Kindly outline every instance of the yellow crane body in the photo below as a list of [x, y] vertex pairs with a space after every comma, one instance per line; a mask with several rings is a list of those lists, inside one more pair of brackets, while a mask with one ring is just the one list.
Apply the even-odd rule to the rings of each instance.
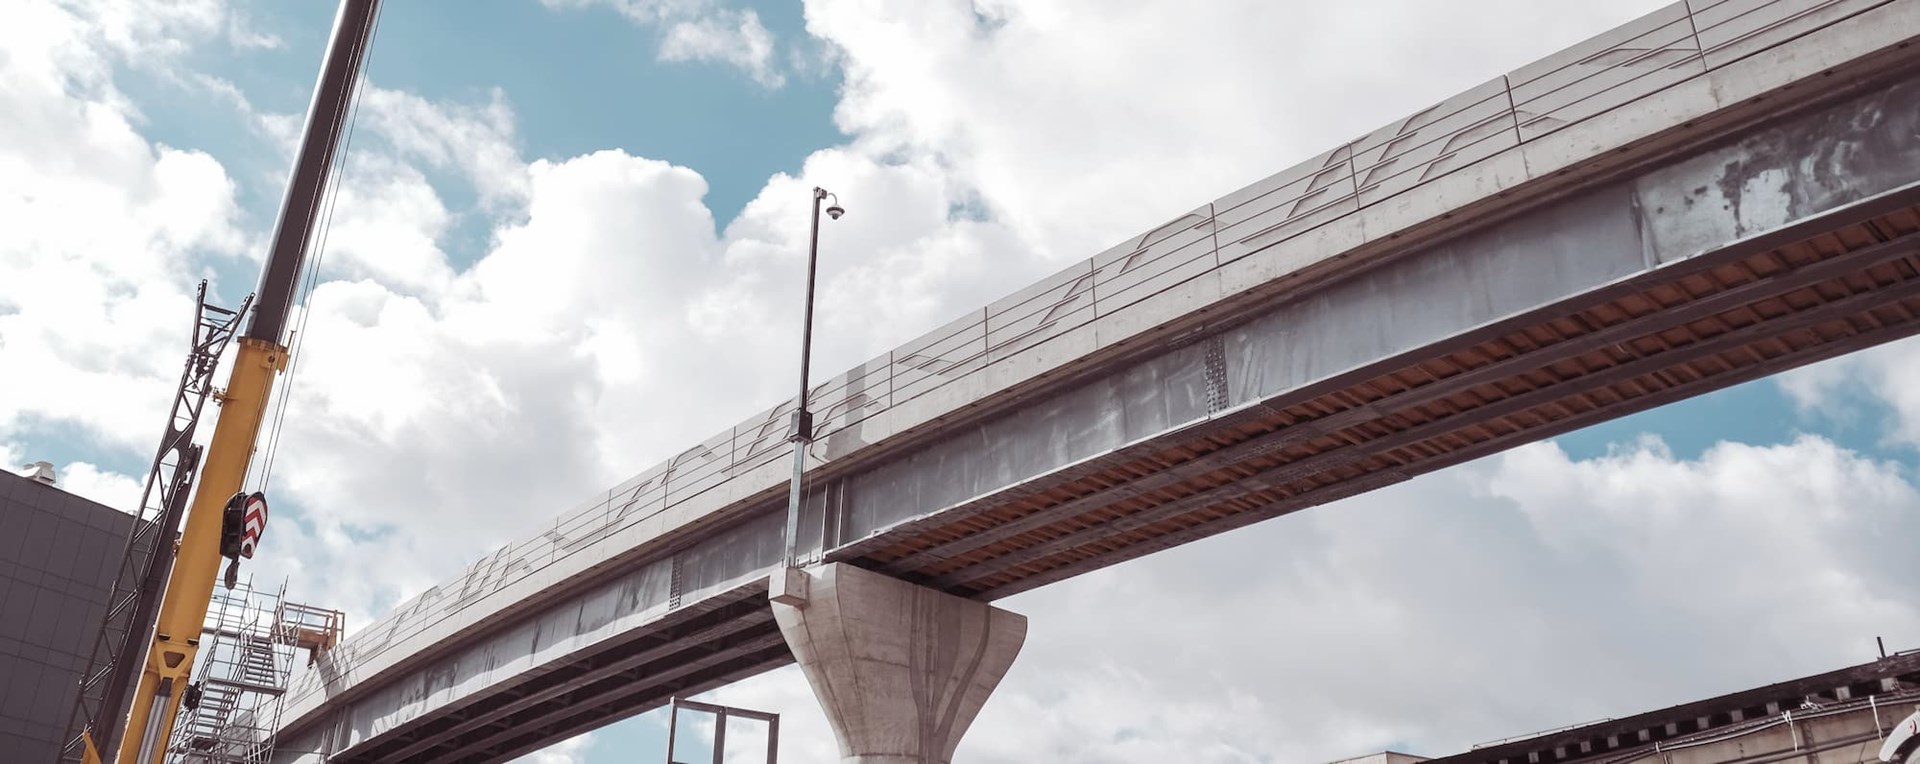
[[277, 374], [285, 368], [286, 349], [271, 342], [240, 337], [228, 387], [215, 395], [221, 409], [207, 456], [202, 463], [199, 484], [184, 525], [175, 562], [160, 609], [152, 642], [132, 700], [118, 760], [119, 764], [161, 764], [167, 738], [190, 678], [221, 560], [219, 552], [223, 510], [229, 496], [241, 490]]

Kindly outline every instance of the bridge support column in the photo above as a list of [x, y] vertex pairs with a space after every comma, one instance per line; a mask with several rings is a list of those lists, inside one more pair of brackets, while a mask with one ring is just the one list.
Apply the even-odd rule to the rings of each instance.
[[1026, 635], [1026, 617], [980, 602], [940, 592], [846, 564], [832, 563], [811, 569], [776, 572], [770, 589], [777, 623], [825, 711], [838, 740], [843, 764], [948, 764], [959, 741], [1017, 655]]

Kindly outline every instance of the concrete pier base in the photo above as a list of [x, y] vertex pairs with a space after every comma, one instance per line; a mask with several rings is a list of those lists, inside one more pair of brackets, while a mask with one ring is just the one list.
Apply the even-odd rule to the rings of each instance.
[[1026, 619], [1022, 615], [845, 564], [834, 563], [803, 571], [774, 573], [772, 605], [780, 629], [824, 709], [838, 740], [843, 764], [948, 764], [960, 739], [1015, 658], [1026, 636]]

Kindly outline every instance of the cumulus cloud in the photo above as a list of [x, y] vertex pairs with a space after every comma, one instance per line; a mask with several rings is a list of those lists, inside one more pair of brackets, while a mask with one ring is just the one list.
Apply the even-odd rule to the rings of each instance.
[[490, 207], [522, 201], [526, 193], [527, 171], [515, 145], [514, 117], [504, 92], [496, 88], [489, 92], [489, 100], [484, 104], [433, 103], [415, 94], [377, 87], [364, 88], [359, 106], [366, 128], [385, 138], [394, 158], [439, 170], [458, 172]]
[[1793, 371], [1777, 378], [1778, 383], [1803, 412], [1828, 423], [1849, 426], [1868, 424], [1887, 442], [1909, 448], [1920, 447], [1920, 388], [1911, 382], [1920, 371], [1920, 341], [1909, 339], [1886, 344], [1825, 363]]
[[270, 50], [282, 48], [285, 42], [276, 35], [259, 30], [253, 26], [251, 19], [247, 14], [236, 9], [229, 12], [227, 16], [226, 35], [227, 41], [237, 49], [246, 50]]
[[695, 20], [676, 21], [666, 28], [659, 55], [664, 61], [711, 61], [732, 65], [749, 74], [756, 82], [770, 89], [784, 85], [784, 76], [776, 67], [774, 38], [761, 22], [755, 10], [718, 12]]
[[132, 513], [139, 502], [145, 476], [132, 477], [114, 472], [84, 461], [73, 461], [66, 464], [58, 470], [59, 487], [69, 492], [121, 511]]
[[190, 289], [196, 275], [210, 276], [212, 264], [243, 251], [232, 181], [212, 156], [149, 142], [135, 128], [139, 114], [111, 81], [117, 55], [166, 54], [201, 27], [204, 17], [185, 5], [152, 17], [31, 2], [10, 9], [0, 30], [0, 183], [0, 220], [8, 221], [0, 245], [0, 369], [33, 369], [36, 373], [0, 373], [0, 437], [17, 437], [36, 428], [75, 427], [118, 448], [149, 449], [178, 372], [191, 313]]
[[713, 0], [541, 0], [550, 9], [575, 9], [599, 6], [611, 7], [636, 25], [657, 30], [659, 34], [658, 60], [673, 62], [712, 62], [736, 67], [766, 89], [777, 89], [785, 83], [774, 34], [765, 27], [755, 10], [723, 7]]
[[1076, 260], [1312, 155], [1666, 3], [1655, 0], [1596, 4], [1485, 0], [1469, 4], [1378, 0], [1358, 3], [1278, 3], [1249, 0], [1175, 4], [1145, 0], [1045, 0], [1015, 2], [817, 0], [807, 4], [807, 30], [836, 48], [846, 82], [835, 116], [844, 131], [889, 149], [945, 158], [955, 176], [979, 190], [985, 208], [1058, 261]]
[[[73, 11], [90, 22], [99, 40], [116, 53], [131, 56], [173, 56], [187, 52], [196, 44], [215, 34], [247, 28], [244, 20], [230, 16], [225, 0], [92, 0], [68, 4]], [[242, 41], [253, 42], [254, 34], [247, 32], [239, 36]]]

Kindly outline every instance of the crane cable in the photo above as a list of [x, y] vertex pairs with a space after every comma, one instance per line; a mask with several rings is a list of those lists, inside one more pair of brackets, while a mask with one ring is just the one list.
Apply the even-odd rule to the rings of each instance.
[[339, 195], [345, 179], [346, 164], [358, 123], [358, 116], [374, 50], [386, 6], [383, 2], [376, 8], [358, 74], [342, 147], [335, 158], [324, 209], [319, 223], [317, 245], [314, 250], [314, 259], [307, 267], [299, 301], [300, 315], [292, 331], [287, 369], [258, 473], [257, 487], [264, 492], [269, 486], [298, 372], [310, 317], [313, 297], [326, 256]]

